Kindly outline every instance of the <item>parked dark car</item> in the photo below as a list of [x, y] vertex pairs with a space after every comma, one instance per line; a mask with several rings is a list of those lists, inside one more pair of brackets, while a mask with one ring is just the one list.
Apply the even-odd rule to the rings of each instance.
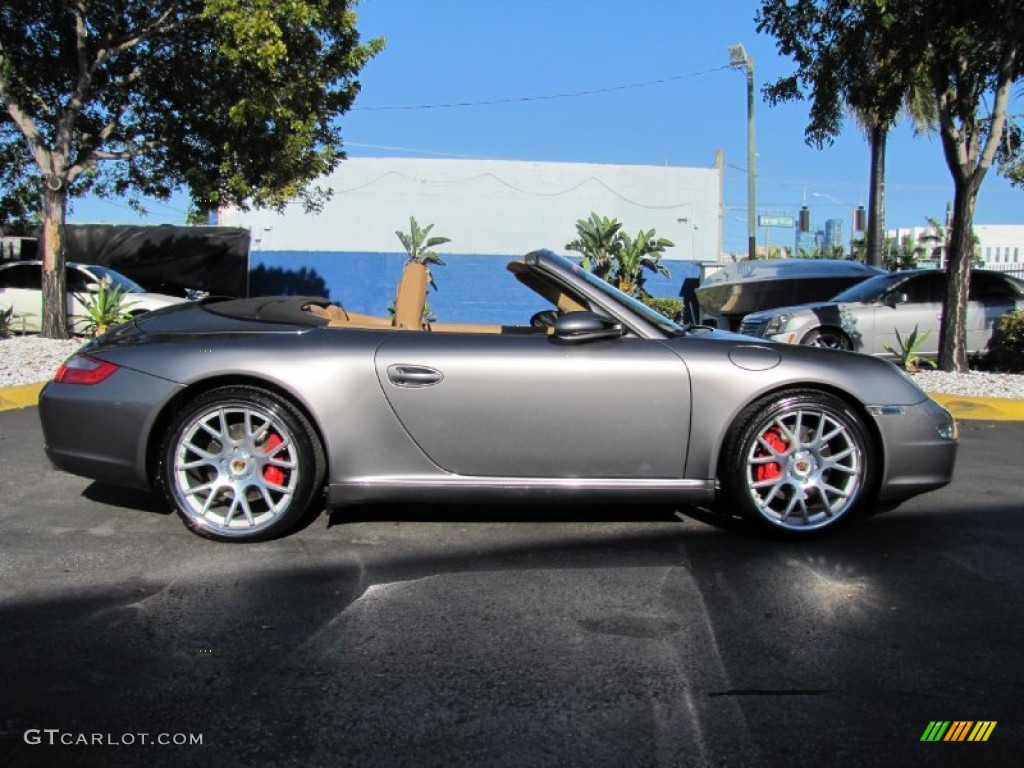
[[705, 278], [696, 291], [703, 322], [728, 330], [737, 330], [744, 316], [752, 312], [790, 305], [829, 299], [840, 291], [873, 276], [884, 274], [883, 270], [854, 261], [819, 259], [768, 259], [749, 261], [745, 260], [727, 264]]
[[449, 324], [423, 320], [427, 273], [422, 264], [407, 264], [397, 290], [393, 317], [358, 315], [320, 298], [282, 297], [190, 303], [151, 313], [110, 331], [71, 357], [41, 393], [39, 409], [48, 457], [60, 468], [109, 483], [157, 489], [195, 533], [221, 541], [256, 540], [282, 534], [318, 508], [364, 502], [525, 502], [529, 500], [598, 500], [632, 505], [652, 501], [714, 505], [726, 516], [741, 515], [772, 530], [801, 535], [834, 527], [860, 508], [891, 504], [949, 483], [958, 444], [953, 417], [890, 363], [868, 356], [759, 342], [748, 337], [670, 321], [564, 258], [540, 250], [507, 265], [512, 277], [535, 293], [539, 311], [516, 326]]

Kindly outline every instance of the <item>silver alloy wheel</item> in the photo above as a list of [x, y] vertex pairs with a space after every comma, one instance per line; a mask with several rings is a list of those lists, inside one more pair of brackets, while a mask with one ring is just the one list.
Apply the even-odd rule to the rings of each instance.
[[844, 350], [849, 350], [853, 347], [843, 332], [825, 329], [819, 329], [809, 333], [801, 343], [805, 345], [831, 349]]
[[854, 502], [862, 486], [866, 465], [861, 445], [848, 424], [826, 409], [804, 406], [784, 410], [761, 422], [754, 431], [757, 437], [751, 442], [745, 459], [747, 488], [759, 514], [770, 523], [787, 530], [811, 530], [829, 525], [845, 512]]
[[174, 448], [171, 490], [183, 513], [198, 526], [224, 536], [249, 535], [266, 528], [288, 513], [302, 475], [295, 437], [283, 419], [269, 410], [249, 403], [217, 403], [198, 412], [186, 423]]

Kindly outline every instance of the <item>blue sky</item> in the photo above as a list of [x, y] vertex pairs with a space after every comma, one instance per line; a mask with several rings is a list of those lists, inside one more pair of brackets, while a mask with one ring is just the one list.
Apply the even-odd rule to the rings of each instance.
[[[361, 97], [342, 123], [348, 155], [368, 157], [459, 157], [547, 161], [712, 167], [718, 147], [726, 153], [724, 250], [746, 250], [746, 79], [742, 71], [728, 68], [728, 45], [742, 42], [755, 62], [758, 213], [793, 212], [806, 201], [817, 224], [832, 216], [849, 220], [851, 207], [867, 202], [868, 143], [852, 120], [834, 145], [821, 151], [804, 145], [807, 103], [769, 108], [758, 93], [764, 84], [793, 70], [790, 62], [776, 54], [773, 38], [755, 32], [756, 1], [611, 0], [363, 0], [357, 8], [363, 37], [384, 35], [388, 48], [363, 71]], [[937, 137], [915, 137], [905, 122], [891, 131], [887, 163], [887, 227], [924, 226], [928, 217], [942, 218], [953, 185]], [[1024, 190], [1014, 188], [992, 170], [984, 182], [976, 207], [975, 224], [1024, 224]], [[141, 220], [120, 201], [78, 200], [70, 221], [182, 223], [186, 202], [149, 203], [149, 216]], [[393, 108], [466, 102], [503, 102], [469, 107]], [[790, 239], [783, 230], [772, 230], [771, 239]], [[588, 95], [542, 98], [591, 91]], [[1019, 97], [1013, 111], [1024, 111]]]

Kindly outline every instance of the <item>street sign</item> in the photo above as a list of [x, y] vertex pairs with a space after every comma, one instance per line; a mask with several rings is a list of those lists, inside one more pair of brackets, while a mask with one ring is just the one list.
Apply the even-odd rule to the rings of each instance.
[[787, 228], [791, 229], [795, 227], [795, 219], [791, 216], [778, 216], [758, 215], [758, 226], [763, 227]]

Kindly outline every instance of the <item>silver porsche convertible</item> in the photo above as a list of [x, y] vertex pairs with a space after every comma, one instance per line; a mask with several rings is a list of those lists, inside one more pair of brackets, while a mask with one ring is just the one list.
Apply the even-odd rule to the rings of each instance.
[[269, 297], [188, 303], [143, 315], [91, 342], [66, 362], [41, 393], [39, 410], [49, 458], [60, 469], [112, 484], [156, 489], [198, 535], [225, 541], [250, 541], [279, 536], [326, 507], [377, 501], [479, 502], [550, 500], [677, 503], [709, 507], [785, 534], [806, 535], [834, 527], [861, 509], [890, 506], [950, 482], [958, 443], [955, 420], [891, 363], [860, 353], [769, 343], [704, 327], [675, 324], [560, 256], [541, 250], [508, 264], [509, 277], [536, 295], [537, 312], [517, 326], [425, 322], [426, 268], [408, 263], [396, 289], [393, 316], [363, 315], [314, 297]]

